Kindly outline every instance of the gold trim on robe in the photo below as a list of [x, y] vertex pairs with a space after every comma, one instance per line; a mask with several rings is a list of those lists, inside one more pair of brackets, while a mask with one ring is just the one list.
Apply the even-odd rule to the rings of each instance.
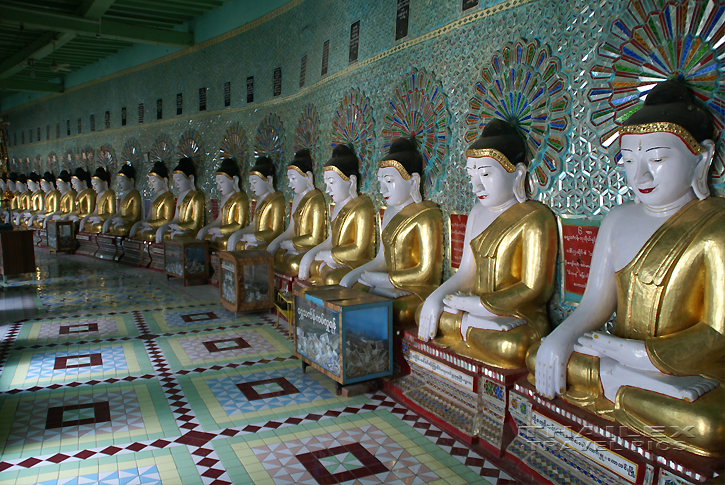
[[96, 199], [97, 193], [91, 188], [87, 188], [79, 193], [76, 198], [75, 203], [75, 210], [77, 214], [78, 219], [81, 219], [91, 213], [95, 210]]
[[299, 264], [302, 258], [307, 251], [320, 244], [327, 238], [327, 205], [322, 192], [318, 189], [313, 189], [303, 196], [291, 216], [294, 223], [294, 234], [291, 240], [293, 246], [297, 252], [293, 253], [280, 248], [275, 254], [275, 268], [284, 273], [297, 275], [299, 271]]
[[[256, 250], [265, 250], [269, 243], [282, 233], [284, 229], [285, 209], [286, 203], [282, 191], [276, 191], [268, 195], [258, 202], [255, 211], [253, 220], [255, 227], [254, 235], [257, 241], [262, 241], [259, 245], [252, 247]], [[235, 247], [236, 250], [244, 250], [246, 247], [246, 241], [238, 241]]]
[[496, 367], [507, 369], [524, 368], [527, 349], [551, 331], [546, 306], [554, 290], [557, 250], [557, 228], [555, 216], [547, 206], [535, 201], [527, 201], [513, 206], [500, 215], [470, 243], [476, 265], [476, 277], [472, 294], [478, 295], [484, 308], [495, 315], [519, 318], [525, 320], [525, 324], [508, 331], [488, 330], [469, 328], [464, 342], [460, 333], [463, 311], [454, 315], [446, 312], [441, 315], [438, 338], [434, 342], [456, 352]]
[[224, 203], [221, 210], [221, 217], [222, 217], [220, 229], [221, 235], [212, 240], [211, 234], [205, 234], [204, 239], [210, 242], [210, 248], [217, 250], [227, 250], [226, 245], [230, 235], [248, 225], [249, 201], [246, 192], [242, 191], [230, 195]]
[[40, 189], [32, 193], [31, 198], [31, 206], [30, 211], [32, 215], [38, 214], [44, 210], [45, 193]]
[[60, 201], [59, 208], [58, 210], [62, 213], [59, 215], [64, 216], [70, 214], [74, 210], [77, 193], [75, 190], [72, 189], [67, 192], [61, 196]]
[[37, 228], [42, 228], [44, 218], [48, 215], [59, 210], [60, 195], [59, 191], [54, 189], [49, 192], [45, 194], [44, 201], [44, 209], [38, 216], [34, 222], [33, 226]]
[[369, 196], [363, 194], [351, 200], [345, 204], [331, 223], [331, 242], [333, 247], [331, 251], [333, 260], [342, 267], [332, 268], [317, 261], [311, 265], [309, 281], [316, 285], [324, 285], [339, 284], [340, 280], [350, 271], [374, 259], [376, 226], [375, 221], [375, 208]]
[[141, 197], [139, 192], [134, 189], [125, 195], [123, 200], [120, 203], [119, 211], [121, 215], [120, 216], [123, 222], [121, 224], [114, 226], [111, 224], [108, 229], [108, 234], [120, 236], [127, 236], [129, 233], [133, 225], [141, 219], [143, 210]]
[[[198, 232], [204, 226], [205, 208], [205, 197], [202, 191], [196, 190], [191, 190], [185, 196], [178, 209], [178, 214], [174, 217], [178, 218], [178, 225], [181, 232], [176, 234], [175, 238], [195, 238]], [[164, 239], [170, 239], [171, 233], [167, 231], [164, 235]]]
[[175, 210], [175, 199], [172, 191], [166, 191], [155, 198], [152, 204], [146, 221], [151, 227], [145, 230], [138, 230], [133, 238], [146, 241], [155, 242], [156, 233], [159, 227], [169, 223], [174, 218]]
[[88, 232], [97, 234], [101, 233], [104, 222], [113, 216], [116, 212], [116, 199], [115, 192], [112, 190], [108, 189], [101, 194], [96, 203], [97, 216], [102, 220], [98, 223], [89, 224], [88, 221], [84, 227], [84, 232]]

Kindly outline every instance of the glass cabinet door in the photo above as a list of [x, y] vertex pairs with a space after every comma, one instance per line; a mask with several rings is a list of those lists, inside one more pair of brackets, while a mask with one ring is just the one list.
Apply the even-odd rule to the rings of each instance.
[[340, 376], [341, 357], [340, 352], [341, 345], [340, 336], [339, 314], [331, 309], [317, 305], [299, 296], [295, 296], [295, 306], [297, 327], [296, 332], [296, 350], [300, 353], [336, 376]]
[[196, 275], [205, 273], [205, 260], [206, 252], [204, 246], [192, 246], [186, 248], [186, 263], [185, 267], [187, 275]]
[[236, 296], [235, 273], [235, 264], [232, 262], [225, 259], [220, 259], [220, 272], [219, 281], [221, 297], [228, 302], [235, 305], [237, 300]]
[[48, 248], [53, 249], [58, 249], [57, 238], [57, 232], [58, 228], [57, 225], [49, 222], [46, 227], [47, 227]]
[[250, 303], [270, 301], [269, 275], [268, 273], [269, 269], [267, 264], [253, 264], [244, 266], [242, 279], [244, 292], [244, 303]]
[[168, 242], [165, 246], [165, 255], [166, 271], [183, 278], [183, 268], [181, 246], [176, 244], [169, 244]]

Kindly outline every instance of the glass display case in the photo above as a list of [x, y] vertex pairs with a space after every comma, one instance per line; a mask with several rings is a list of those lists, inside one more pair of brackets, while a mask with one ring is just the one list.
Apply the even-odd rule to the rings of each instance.
[[194, 239], [181, 239], [179, 240], [170, 240], [164, 242], [164, 268], [167, 275], [182, 278], [185, 286], [197, 284], [204, 284], [208, 278], [209, 268], [209, 250], [207, 241], [201, 241]]
[[48, 221], [46, 226], [48, 242], [48, 247], [51, 252], [66, 252], [71, 253], [75, 250], [74, 226], [72, 221], [57, 221]]
[[245, 250], [243, 251], [219, 252], [219, 287], [221, 304], [227, 309], [235, 312], [270, 308], [274, 307], [273, 264], [273, 256], [265, 250]]
[[310, 365], [334, 380], [340, 385], [344, 385], [391, 375], [393, 367], [392, 344], [392, 301], [386, 298], [336, 285], [319, 287], [299, 288], [295, 290], [293, 313], [295, 332], [295, 355], [303, 361], [303, 368]]

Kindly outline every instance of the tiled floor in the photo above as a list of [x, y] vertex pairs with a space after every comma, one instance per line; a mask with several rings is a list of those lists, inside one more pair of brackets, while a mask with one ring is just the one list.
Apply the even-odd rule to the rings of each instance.
[[182, 288], [180, 280], [168, 280], [159, 273], [81, 257], [52, 255], [36, 249], [38, 271], [31, 280], [11, 279], [0, 293], [0, 483], [5, 484], [224, 484], [288, 485], [362, 484], [514, 484], [510, 477], [442, 431], [382, 393], [346, 398], [335, 395], [334, 383], [313, 369], [303, 373], [283, 328], [271, 325], [277, 320], [267, 313], [238, 317], [219, 306], [216, 287]]

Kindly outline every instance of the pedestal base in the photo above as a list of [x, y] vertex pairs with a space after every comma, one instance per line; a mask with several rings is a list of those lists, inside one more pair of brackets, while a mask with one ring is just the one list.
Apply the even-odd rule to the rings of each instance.
[[157, 243], [149, 243], [148, 248], [149, 256], [151, 260], [148, 268], [160, 271], [165, 271], [164, 264], [164, 243]]
[[506, 451], [506, 456], [546, 482], [597, 485], [604, 483], [614, 485], [682, 485], [699, 483], [723, 471], [722, 459], [701, 457], [643, 436], [625, 427], [606, 420], [569, 404], [560, 399], [550, 401], [538, 396], [525, 378], [516, 383], [510, 394], [509, 411], [518, 430], [515, 438]]
[[293, 285], [298, 279], [297, 275], [293, 275], [280, 272], [276, 270], [274, 272], [274, 285], [276, 289], [284, 291], [289, 292], [293, 291]]
[[[508, 393], [519, 378], [527, 373], [526, 369], [504, 370], [488, 366], [477, 361], [463, 357], [430, 343], [419, 340], [412, 330], [405, 330], [402, 336], [402, 355], [411, 373], [387, 382], [386, 388], [414, 409], [427, 415], [431, 415], [437, 426], [470, 443], [477, 443], [498, 457], [502, 456], [508, 444], [515, 434], [510, 425], [511, 420], [507, 408]], [[401, 362], [401, 370], [406, 370]]]
[[211, 276], [208, 283], [213, 286], [219, 286], [219, 257], [217, 251], [211, 251], [210, 254], [210, 270]]
[[84, 255], [89, 256], [94, 256], [98, 249], [98, 247], [96, 239], [97, 235], [92, 233], [82, 232], [78, 232], [76, 235], [76, 240], [79, 245], [78, 249], [76, 250], [76, 254]]
[[143, 267], [148, 267], [151, 261], [148, 251], [148, 242], [134, 239], [124, 238], [121, 242], [123, 253], [123, 257], [119, 260], [121, 263]]
[[123, 256], [123, 251], [122, 242], [124, 238], [123, 236], [116, 236], [104, 234], [99, 234], [97, 237], [98, 250], [95, 255], [96, 258], [117, 261]]

